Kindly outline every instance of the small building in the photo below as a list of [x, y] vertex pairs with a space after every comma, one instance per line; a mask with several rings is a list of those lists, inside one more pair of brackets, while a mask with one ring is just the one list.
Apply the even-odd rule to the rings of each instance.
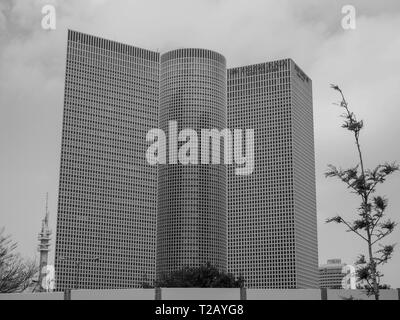
[[339, 289], [356, 289], [356, 281], [355, 270], [354, 266], [342, 263], [341, 259], [328, 259], [327, 263], [319, 266], [319, 282], [320, 288]]

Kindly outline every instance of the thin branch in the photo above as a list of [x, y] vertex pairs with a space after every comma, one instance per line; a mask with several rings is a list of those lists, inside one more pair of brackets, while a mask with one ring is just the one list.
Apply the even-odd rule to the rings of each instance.
[[380, 234], [376, 236], [378, 238], [376, 239], [375, 240], [371, 242], [371, 246], [375, 244], [377, 242], [381, 240], [392, 233], [393, 231], [394, 230], [389, 230], [383, 233], [382, 231]]
[[346, 221], [342, 218], [341, 218], [343, 223], [351, 230], [349, 231], [353, 231], [354, 232], [366, 241], [368, 242], [368, 239], [366, 238], [356, 230]]

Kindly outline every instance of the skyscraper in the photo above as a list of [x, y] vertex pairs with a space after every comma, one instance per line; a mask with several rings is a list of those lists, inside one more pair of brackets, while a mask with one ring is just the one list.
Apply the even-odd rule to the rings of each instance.
[[232, 129], [239, 128], [253, 128], [255, 132], [255, 166], [253, 174], [248, 176], [236, 176], [231, 166], [228, 171], [228, 270], [238, 276], [243, 276], [249, 288], [318, 288], [318, 265], [314, 150], [312, 95], [312, 83], [308, 76], [290, 59], [228, 69], [228, 127]]
[[[221, 270], [227, 270], [227, 202], [226, 169], [225, 164], [199, 164], [191, 164], [185, 165], [177, 162], [177, 159], [169, 159], [168, 164], [159, 165], [159, 193], [157, 227], [157, 276], [162, 276], [186, 266], [196, 267], [209, 262]], [[169, 133], [167, 150], [180, 148], [187, 141], [180, 141], [175, 147], [172, 137], [183, 129], [190, 129], [199, 132], [203, 129], [226, 129], [226, 59], [218, 53], [203, 49], [179, 49], [165, 53], [161, 57], [159, 125], [161, 129]], [[169, 121], [175, 121], [177, 125], [176, 132], [169, 132]]]
[[143, 282], [152, 282], [155, 278], [156, 207], [157, 199], [157, 168], [148, 164], [145, 157], [147, 147], [146, 134], [151, 128], [157, 127], [159, 91], [159, 54], [154, 52], [69, 30], [68, 37], [61, 156], [55, 265], [57, 289], [76, 288], [116, 288], [137, 287]]
[[[248, 288], [318, 288], [318, 270], [312, 96], [312, 83], [308, 76], [290, 59], [252, 65], [227, 70], [225, 58], [219, 53], [204, 49], [177, 49], [161, 55], [155, 52], [69, 30], [68, 38], [61, 157], [55, 264], [57, 289], [76, 288], [122, 288], [135, 287], [187, 266], [194, 267], [210, 263], [223, 271], [227, 270], [244, 278]], [[180, 149], [189, 141], [180, 137], [181, 130], [186, 129], [199, 133], [204, 129], [254, 129], [254, 172], [249, 175], [236, 175], [234, 165], [216, 164], [202, 164], [198, 154], [198, 164], [182, 164], [177, 159]], [[151, 165], [147, 162], [146, 153], [149, 144], [146, 140], [147, 133], [154, 128], [161, 128], [167, 135], [168, 164]]]

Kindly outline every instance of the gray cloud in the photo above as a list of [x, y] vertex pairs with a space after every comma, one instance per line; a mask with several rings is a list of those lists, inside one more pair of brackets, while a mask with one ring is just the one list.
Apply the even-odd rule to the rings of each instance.
[[[313, 78], [319, 235], [319, 252], [321, 261], [338, 256], [351, 263], [363, 249], [363, 244], [337, 226], [326, 225], [322, 222], [329, 216], [339, 213], [350, 215], [359, 203], [339, 183], [324, 179], [323, 173], [328, 163], [346, 166], [354, 164], [356, 157], [351, 136], [340, 127], [339, 109], [331, 104], [339, 99], [329, 87], [329, 83], [338, 83], [344, 88], [352, 107], [367, 124], [361, 139], [369, 167], [386, 160], [400, 160], [398, 144], [399, 128], [397, 121], [399, 114], [400, 39], [397, 34], [400, 26], [400, 6], [398, 1], [352, 1], [358, 12], [357, 30], [345, 31], [340, 27], [341, 7], [348, 1], [323, 1], [319, 0], [285, 1], [190, 1], [186, 0], [154, 1], [91, 0], [85, 1], [4, 0], [0, 5], [0, 221], [20, 244], [20, 252], [32, 256], [36, 249], [36, 237], [44, 210], [45, 191], [50, 191], [52, 225], [55, 230], [65, 65], [66, 29], [70, 28], [146, 48], [163, 51], [178, 47], [203, 47], [216, 50], [225, 55], [230, 66], [242, 65], [287, 57], [292, 58]], [[41, 29], [41, 6], [53, 2], [57, 11], [57, 30], [48, 32]], [[395, 218], [400, 206], [398, 194], [400, 178], [396, 176], [380, 191], [389, 197], [391, 217]], [[385, 269], [385, 281], [396, 287], [400, 286], [398, 272], [400, 253], [396, 252], [395, 258]], [[399, 242], [400, 233], [398, 229], [388, 241]]]

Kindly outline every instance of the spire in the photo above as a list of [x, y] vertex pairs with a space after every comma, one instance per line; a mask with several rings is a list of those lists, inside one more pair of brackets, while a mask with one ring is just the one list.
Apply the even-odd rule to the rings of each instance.
[[52, 233], [50, 229], [49, 228], [49, 221], [48, 200], [48, 193], [46, 193], [46, 197], [45, 216], [43, 220], [42, 218], [42, 227], [38, 237], [39, 243], [39, 250], [40, 252], [45, 251], [49, 251], [50, 242], [49, 244], [51, 233]]
[[46, 206], [45, 217], [44, 222], [47, 229], [48, 227], [49, 214], [48, 207], [48, 191], [46, 194]]
[[39, 272], [38, 284], [40, 292], [49, 288], [42, 288], [42, 282], [45, 278], [47, 274], [48, 258], [48, 252], [50, 251], [51, 231], [49, 228], [49, 221], [48, 198], [48, 193], [46, 193], [46, 197], [45, 214], [44, 218], [42, 220], [42, 226], [41, 231], [38, 236], [39, 243], [38, 248], [39, 253], [40, 251]]

